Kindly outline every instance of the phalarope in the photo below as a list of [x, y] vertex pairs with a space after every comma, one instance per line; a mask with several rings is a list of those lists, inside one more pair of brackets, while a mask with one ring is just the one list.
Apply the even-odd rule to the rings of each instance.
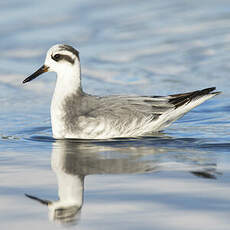
[[57, 73], [57, 81], [51, 104], [51, 119], [53, 136], [58, 139], [67, 138], [102, 139], [120, 137], [131, 137], [140, 136], [152, 132], [157, 132], [163, 129], [192, 109], [205, 101], [220, 93], [221, 92], [213, 92], [215, 87], [208, 88], [191, 92], [166, 96], [106, 96], [102, 97], [98, 96], [94, 96], [83, 92], [81, 84], [81, 73], [79, 51], [68, 45], [58, 44], [53, 46], [48, 50], [44, 65], [22, 82], [24, 83], [29, 82], [45, 72], [49, 71], [53, 71]]

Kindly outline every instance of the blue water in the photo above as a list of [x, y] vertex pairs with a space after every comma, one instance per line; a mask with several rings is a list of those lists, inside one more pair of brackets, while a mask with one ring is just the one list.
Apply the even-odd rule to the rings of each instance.
[[[230, 198], [230, 101], [229, 81], [230, 65], [230, 2], [223, 0], [196, 1], [171, 0], [159, 1], [115, 0], [45, 1], [14, 0], [0, 2], [0, 101], [1, 105], [0, 120], [0, 229], [62, 229], [67, 227], [71, 229], [134, 229], [191, 230], [196, 229], [229, 230]], [[29, 84], [22, 85], [22, 80], [43, 64], [47, 49], [57, 43], [67, 43], [77, 48], [80, 52], [83, 86], [86, 92], [99, 95], [118, 94], [163, 95], [178, 93], [215, 86], [223, 93], [198, 107], [158, 135], [139, 138], [93, 141], [79, 140], [57, 141], [52, 138], [49, 110], [51, 99], [55, 84], [55, 74], [47, 73]], [[73, 198], [78, 204], [73, 205]], [[29, 199], [25, 194], [34, 197]], [[71, 202], [69, 195], [72, 191]]]

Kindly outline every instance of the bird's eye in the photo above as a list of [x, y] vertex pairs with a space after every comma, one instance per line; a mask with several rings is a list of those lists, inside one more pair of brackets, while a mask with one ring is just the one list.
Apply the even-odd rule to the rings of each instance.
[[60, 54], [56, 54], [52, 57], [55, 61], [59, 61], [61, 56]]

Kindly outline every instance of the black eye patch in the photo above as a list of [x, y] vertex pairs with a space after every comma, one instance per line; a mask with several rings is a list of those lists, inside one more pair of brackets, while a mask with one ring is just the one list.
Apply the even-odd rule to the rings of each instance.
[[51, 57], [52, 59], [57, 62], [61, 59], [61, 55], [60, 54], [56, 54], [53, 56], [52, 54]]
[[59, 54], [55, 54], [54, 56], [54, 60], [58, 60], [57, 61], [60, 59], [61, 55]]
[[64, 60], [72, 64], [74, 64], [74, 61], [70, 56], [66, 55], [59, 54], [55, 54], [53, 57], [51, 54], [51, 58], [55, 61], [57, 62], [61, 60]]

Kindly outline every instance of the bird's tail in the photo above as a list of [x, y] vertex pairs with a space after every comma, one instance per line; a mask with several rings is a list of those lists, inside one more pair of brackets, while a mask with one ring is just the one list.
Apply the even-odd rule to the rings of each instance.
[[161, 130], [168, 126], [173, 122], [185, 115], [187, 112], [206, 101], [207, 100], [221, 93], [222, 92], [213, 92], [216, 88], [214, 87], [210, 87], [212, 88], [208, 88], [191, 92], [180, 94], [169, 95], [169, 100], [168, 102], [174, 106], [173, 108], [166, 113], [161, 115], [160, 119], [162, 119], [161, 125], [158, 130]]

